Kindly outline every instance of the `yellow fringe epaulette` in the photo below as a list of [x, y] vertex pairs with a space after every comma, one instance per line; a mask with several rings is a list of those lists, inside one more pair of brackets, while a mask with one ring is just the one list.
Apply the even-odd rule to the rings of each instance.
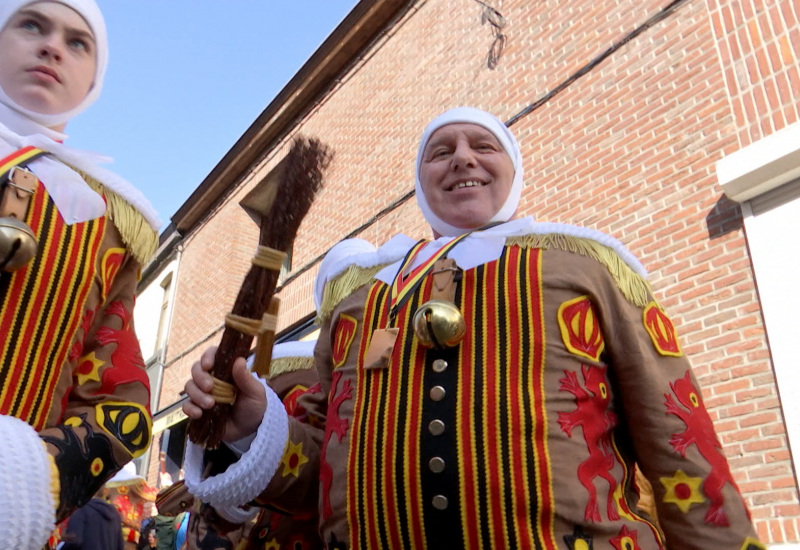
[[527, 248], [558, 249], [583, 255], [594, 259], [606, 267], [620, 290], [628, 301], [637, 306], [644, 307], [652, 300], [652, 287], [645, 277], [637, 273], [622, 259], [615, 250], [590, 238], [579, 237], [557, 233], [545, 233], [543, 234], [531, 234], [507, 239], [507, 245], [516, 245]]
[[328, 281], [324, 289], [322, 302], [318, 311], [316, 322], [322, 324], [332, 313], [335, 307], [345, 298], [351, 294], [360, 287], [370, 282], [380, 270], [384, 268], [387, 264], [365, 268], [355, 265], [350, 266], [337, 276]]
[[89, 186], [106, 199], [108, 216], [119, 232], [130, 253], [142, 266], [146, 265], [157, 249], [159, 244], [159, 236], [142, 214], [124, 198], [115, 192], [102, 185], [99, 181], [84, 173], [79, 171]]
[[269, 379], [272, 379], [283, 374], [304, 370], [310, 370], [314, 365], [314, 360], [313, 356], [308, 356], [306, 357], [285, 357], [272, 360], [270, 364], [270, 370]]
[[60, 497], [61, 483], [60, 472], [53, 456], [48, 449], [47, 452], [48, 461], [50, 468], [50, 491], [53, 501], [55, 510], [59, 508], [60, 502]]

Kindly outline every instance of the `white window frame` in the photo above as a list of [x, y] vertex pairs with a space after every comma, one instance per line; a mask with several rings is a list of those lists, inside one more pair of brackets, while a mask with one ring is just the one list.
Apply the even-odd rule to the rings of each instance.
[[[790, 292], [796, 294], [796, 289], [789, 288], [787, 277], [791, 268], [775, 267], [775, 246], [783, 247], [787, 263], [794, 260], [800, 248], [793, 252], [788, 247], [795, 246], [794, 235], [788, 235], [789, 229], [775, 228], [775, 220], [787, 218], [787, 213], [800, 212], [800, 123], [796, 123], [758, 141], [721, 159], [716, 166], [718, 180], [728, 198], [740, 203], [763, 316], [778, 390], [782, 397], [781, 403], [790, 449], [794, 449], [793, 460], [796, 472], [800, 466], [800, 400], [790, 398], [800, 386], [800, 377], [796, 356], [792, 352], [797, 335], [787, 328], [787, 310], [800, 307], [800, 297], [789, 297]], [[779, 297], [776, 291], [783, 292]]]

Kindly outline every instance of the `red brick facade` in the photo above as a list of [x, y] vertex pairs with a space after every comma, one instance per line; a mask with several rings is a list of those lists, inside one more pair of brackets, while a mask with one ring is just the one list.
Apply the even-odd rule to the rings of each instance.
[[[800, 119], [800, 7], [795, 0], [716, 0], [506, 1], [490, 2], [505, 17], [507, 42], [495, 70], [487, 68], [487, 54], [494, 39], [489, 23], [481, 25], [482, 6], [473, 0], [425, 0], [417, 2], [363, 53], [329, 93], [288, 132], [318, 135], [337, 152], [323, 193], [302, 226], [295, 245], [293, 268], [304, 269], [335, 243], [413, 189], [413, 168], [418, 136], [428, 119], [449, 107], [464, 104], [484, 108], [507, 120], [555, 89], [556, 93], [511, 125], [523, 148], [526, 176], [521, 211], [542, 220], [586, 225], [619, 237], [649, 270], [657, 297], [674, 318], [737, 479], [765, 543], [800, 541], [798, 494], [738, 204], [728, 201], [717, 182], [714, 164], [725, 156]], [[160, 407], [174, 402], [202, 348], [218, 341], [222, 319], [231, 306], [257, 240], [257, 226], [238, 203], [287, 151], [284, 139], [185, 236], [178, 277], [176, 301]], [[357, 234], [379, 245], [399, 231], [417, 237], [429, 234], [412, 198]], [[311, 312], [314, 265], [283, 288], [281, 322], [285, 327]], [[611, 54], [594, 66], [591, 62], [612, 47]], [[661, 20], [641, 26], [667, 8]]]

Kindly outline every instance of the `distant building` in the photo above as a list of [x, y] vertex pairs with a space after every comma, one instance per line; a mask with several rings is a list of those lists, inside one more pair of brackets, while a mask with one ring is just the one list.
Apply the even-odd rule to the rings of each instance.
[[[146, 272], [135, 320], [150, 361], [157, 403], [155, 446], [164, 444], [173, 471], [182, 459], [179, 393], [202, 349], [218, 342], [225, 313], [230, 310], [258, 239], [257, 198], [268, 194], [278, 166], [295, 134], [316, 135], [337, 152], [323, 192], [301, 227], [281, 293], [280, 327], [285, 331], [305, 328], [313, 317], [312, 284], [321, 256], [342, 237], [358, 236], [380, 245], [399, 230], [416, 238], [430, 235], [413, 201], [414, 161], [419, 134], [428, 120], [448, 107], [465, 104], [484, 108], [507, 120], [522, 144], [526, 175], [521, 210], [540, 219], [588, 226], [618, 236], [649, 270], [656, 295], [675, 321], [731, 465], [763, 540], [782, 549], [800, 541], [800, 507], [795, 474], [800, 437], [797, 355], [800, 259], [800, 15], [796, 2], [742, 2], [727, 0], [628, 1], [436, 0], [362, 0], [242, 136], [174, 216], [163, 254]], [[155, 450], [150, 455], [150, 482], [156, 472]]]
[[[134, 321], [147, 371], [151, 389], [150, 409], [154, 413], [160, 411], [159, 398], [161, 393], [171, 321], [175, 304], [175, 294], [180, 254], [180, 236], [171, 226], [161, 234], [159, 247], [153, 259], [144, 270], [139, 284], [134, 315]], [[136, 461], [138, 473], [145, 476], [156, 486], [157, 461], [153, 461], [153, 469], [149, 471], [151, 457], [157, 458], [159, 445], [154, 445]], [[162, 411], [154, 427], [154, 432], [162, 433], [164, 425], [170, 420], [176, 423], [185, 418], [179, 411], [171, 416]], [[179, 469], [179, 463], [175, 469]]]

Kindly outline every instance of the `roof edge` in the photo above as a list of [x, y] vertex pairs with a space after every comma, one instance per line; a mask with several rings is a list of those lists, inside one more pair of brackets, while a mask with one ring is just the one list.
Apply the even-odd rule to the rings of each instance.
[[304, 116], [332, 87], [352, 65], [353, 61], [369, 48], [384, 29], [393, 23], [403, 8], [411, 6], [415, 0], [363, 0], [356, 5], [249, 127], [170, 219], [181, 234], [185, 234], [195, 226], [215, 203], [250, 170], [252, 165], [284, 135], [298, 118]]

